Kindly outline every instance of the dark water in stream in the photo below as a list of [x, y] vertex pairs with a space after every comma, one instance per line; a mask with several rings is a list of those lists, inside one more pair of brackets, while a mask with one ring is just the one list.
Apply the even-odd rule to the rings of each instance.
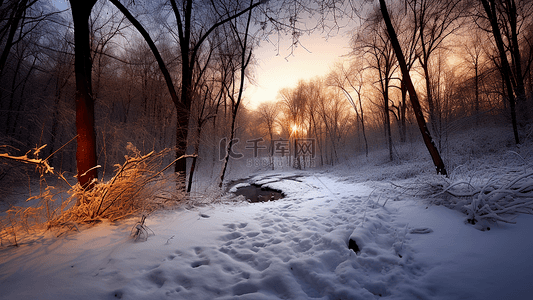
[[260, 202], [264, 202], [276, 200], [283, 198], [285, 195], [281, 191], [273, 189], [266, 187], [262, 187], [256, 184], [252, 184], [244, 187], [237, 188], [234, 194], [238, 195], [242, 195], [248, 200], [253, 203]]

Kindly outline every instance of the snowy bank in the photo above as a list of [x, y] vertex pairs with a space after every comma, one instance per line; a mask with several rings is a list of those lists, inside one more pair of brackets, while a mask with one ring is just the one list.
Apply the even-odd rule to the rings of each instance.
[[[406, 195], [378, 194], [373, 182], [356, 183], [333, 174], [292, 173], [292, 174], [256, 176], [254, 180], [285, 191], [287, 197], [281, 200], [262, 203], [225, 203], [201, 207], [154, 213], [147, 218], [146, 225], [155, 233], [143, 242], [133, 242], [129, 235], [136, 218], [115, 224], [107, 223], [57, 237], [51, 231], [17, 248], [0, 249], [0, 299], [406, 299], [529, 299], [533, 291], [533, 261], [530, 254], [533, 244], [530, 230], [533, 226], [533, 216], [523, 215], [517, 218], [517, 224], [494, 225], [490, 231], [481, 231], [464, 222], [465, 215], [441, 206], [434, 206]], [[355, 238], [361, 248], [358, 254], [347, 248], [350, 237]]]

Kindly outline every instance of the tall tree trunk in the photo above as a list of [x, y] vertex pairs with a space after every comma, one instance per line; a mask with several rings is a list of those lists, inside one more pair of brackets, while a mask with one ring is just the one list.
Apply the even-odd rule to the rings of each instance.
[[400, 126], [400, 139], [402, 143], [406, 143], [407, 126], [406, 122], [407, 100], [407, 89], [403, 80], [401, 82], [401, 97], [402, 101], [400, 104], [399, 110]]
[[194, 143], [194, 154], [195, 156], [193, 157], [190, 169], [189, 174], [188, 182], [186, 192], [189, 194], [192, 188], [193, 179], [196, 167], [198, 154], [199, 154], [199, 149], [201, 134], [203, 123], [200, 119], [197, 124], [196, 139]]
[[[235, 125], [237, 114], [242, 98], [244, 89], [245, 73], [247, 67], [251, 59], [252, 55], [252, 49], [249, 50], [247, 55], [249, 29], [251, 21], [253, 4], [254, 0], [250, 0], [250, 7], [246, 25], [246, 28], [244, 32], [244, 39], [240, 44], [242, 53], [241, 54], [240, 82], [240, 84], [237, 99], [232, 108], [232, 122], [231, 126], [230, 139], [226, 149], [226, 156], [224, 160], [224, 165], [221, 174], [220, 178], [219, 187], [222, 187], [229, 160], [229, 154], [232, 148], [233, 144]], [[236, 27], [234, 27], [234, 31], [237, 36], [239, 33]]]
[[513, 65], [513, 69], [516, 85], [515, 89], [516, 97], [516, 102], [517, 108], [520, 113], [517, 121], [519, 126], [523, 129], [526, 127], [529, 117], [529, 110], [526, 99], [525, 82], [525, 75], [522, 70], [522, 59], [520, 51], [520, 46], [518, 40], [518, 18], [515, 0], [505, 0], [509, 16], [509, 23], [511, 31], [510, 44]]
[[516, 110], [516, 106], [515, 97], [513, 91], [513, 87], [511, 81], [511, 69], [507, 57], [505, 50], [501, 33], [498, 22], [497, 15], [495, 0], [480, 0], [483, 6], [489, 20], [491, 24], [492, 32], [499, 52], [501, 63], [501, 72], [502, 78], [505, 83], [506, 88], [510, 106], [512, 123], [514, 136], [516, 145], [520, 143], [517, 124]]
[[[181, 104], [176, 104], [177, 116], [176, 145], [176, 157], [186, 154], [189, 120], [189, 113], [192, 101], [192, 80], [195, 61], [195, 53], [191, 47], [191, 30], [192, 8], [192, 0], [185, 0], [183, 4], [183, 16], [180, 15], [176, 1], [172, 0], [171, 4], [177, 20], [179, 35], [179, 43], [180, 47], [182, 72], [181, 81]], [[186, 175], [186, 159], [176, 161], [175, 172], [181, 174], [184, 178]]]
[[[190, 27], [190, 21], [192, 13], [192, 0], [186, 1], [185, 9], [184, 22], [184, 27], [175, 1], [170, 1], [176, 16], [180, 33], [180, 46], [182, 65], [181, 99], [179, 100], [169, 72], [155, 44], [145, 29], [125, 7], [117, 0], [110, 0], [127, 18], [141, 34], [149, 46], [154, 56], [163, 75], [173, 103], [176, 109], [177, 116], [176, 135], [176, 158], [180, 157], [186, 153], [189, 119], [189, 113], [192, 100], [192, 80], [194, 64], [194, 58], [190, 58], [190, 36], [191, 32]], [[183, 180], [186, 175], [186, 159], [178, 159], [175, 164], [175, 172], [180, 174]]]
[[424, 72], [426, 92], [426, 97], [428, 105], [429, 117], [429, 121], [434, 134], [438, 134], [437, 123], [437, 119], [434, 99], [433, 94], [432, 85], [430, 80], [429, 67], [427, 59], [426, 58], [423, 62], [421, 58], [420, 57], [419, 61], [421, 64]]
[[386, 134], [388, 143], [389, 153], [389, 160], [393, 162], [393, 157], [392, 138], [390, 122], [389, 101], [388, 83], [389, 84], [387, 79], [385, 83], [384, 100], [384, 104], [385, 124]]
[[[186, 154], [187, 146], [189, 123], [189, 115], [192, 99], [192, 80], [189, 80], [192, 75], [192, 70], [187, 69], [182, 71], [183, 76], [189, 78], [189, 79], [182, 79], [182, 86], [181, 97], [182, 101], [176, 105], [177, 117], [176, 140], [176, 158]], [[180, 174], [180, 176], [185, 177], [186, 175], [186, 171], [187, 159], [182, 159], [175, 162], [175, 172]]]
[[368, 143], [365, 128], [364, 114], [363, 110], [362, 101], [362, 97], [360, 92], [358, 92], [358, 98], [360, 109], [361, 124], [362, 128], [362, 132], [365, 144], [365, 154], [367, 158], [368, 156]]
[[438, 174], [447, 175], [447, 172], [443, 161], [438, 150], [434, 144], [423, 115], [421, 106], [409, 74], [405, 58], [403, 54], [395, 31], [393, 26], [384, 0], [379, 0], [381, 10], [387, 29], [393, 47], [402, 72], [402, 76], [408, 89], [412, 105], [417, 121], [420, 130], [425, 144], [432, 158]]
[[476, 120], [478, 120], [478, 115], [480, 110], [479, 91], [479, 77], [478, 62], [476, 57], [475, 60], [475, 66], [474, 64], [475, 72], [475, 108]]
[[[194, 93], [193, 78], [198, 52], [202, 44], [213, 31], [220, 26], [248, 12], [251, 13], [254, 8], [262, 4], [262, 1], [255, 2], [251, 1], [251, 5], [247, 8], [228, 16], [224, 19], [220, 20], [214, 24], [202, 34], [194, 44], [191, 43], [192, 26], [194, 21], [192, 12], [193, 10], [193, 0], [181, 0], [183, 12], [181, 15], [175, 0], [171, 0], [171, 5], [175, 15], [178, 27], [179, 41], [182, 63], [181, 86], [181, 105], [176, 105], [178, 116], [176, 136], [176, 156], [178, 157], [185, 154], [187, 146], [188, 130], [191, 104]], [[186, 159], [176, 161], [175, 172], [180, 172], [184, 177], [186, 173]]]
[[97, 178], [98, 174], [95, 168], [97, 166], [96, 143], [96, 136], [94, 126], [94, 100], [92, 96], [92, 84], [91, 80], [92, 64], [90, 52], [90, 40], [89, 19], [92, 9], [97, 0], [69, 0], [71, 7], [74, 24], [75, 64], [76, 90], [75, 98], [76, 104], [76, 127], [78, 136], [77, 141], [77, 149], [76, 156], [78, 181], [81, 186], [85, 188], [91, 188], [93, 180]]

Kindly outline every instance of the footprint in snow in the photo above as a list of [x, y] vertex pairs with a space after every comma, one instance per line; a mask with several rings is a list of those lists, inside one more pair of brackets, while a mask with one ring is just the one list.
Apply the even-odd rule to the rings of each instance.
[[410, 230], [409, 233], [414, 234], [426, 234], [431, 233], [434, 231], [430, 228], [414, 228]]
[[197, 268], [204, 265], [209, 265], [210, 261], [209, 259], [206, 259], [197, 261], [191, 263], [191, 267], [193, 268]]

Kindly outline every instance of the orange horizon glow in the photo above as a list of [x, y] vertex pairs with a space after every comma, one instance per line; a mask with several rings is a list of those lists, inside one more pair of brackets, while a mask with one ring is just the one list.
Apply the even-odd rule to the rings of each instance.
[[258, 62], [253, 71], [255, 81], [255, 85], [248, 83], [245, 93], [248, 107], [255, 109], [262, 103], [277, 100], [279, 90], [287, 87], [291, 88], [297, 85], [298, 81], [303, 80], [308, 80], [317, 77], [327, 75], [335, 62], [339, 61], [350, 52], [349, 45], [349, 38], [340, 32], [337, 36], [325, 40], [320, 33], [316, 33], [309, 36], [301, 36], [301, 46], [296, 47], [291, 55], [289, 37], [279, 45], [279, 55], [277, 49], [274, 45], [263, 42], [255, 53], [256, 58]]

